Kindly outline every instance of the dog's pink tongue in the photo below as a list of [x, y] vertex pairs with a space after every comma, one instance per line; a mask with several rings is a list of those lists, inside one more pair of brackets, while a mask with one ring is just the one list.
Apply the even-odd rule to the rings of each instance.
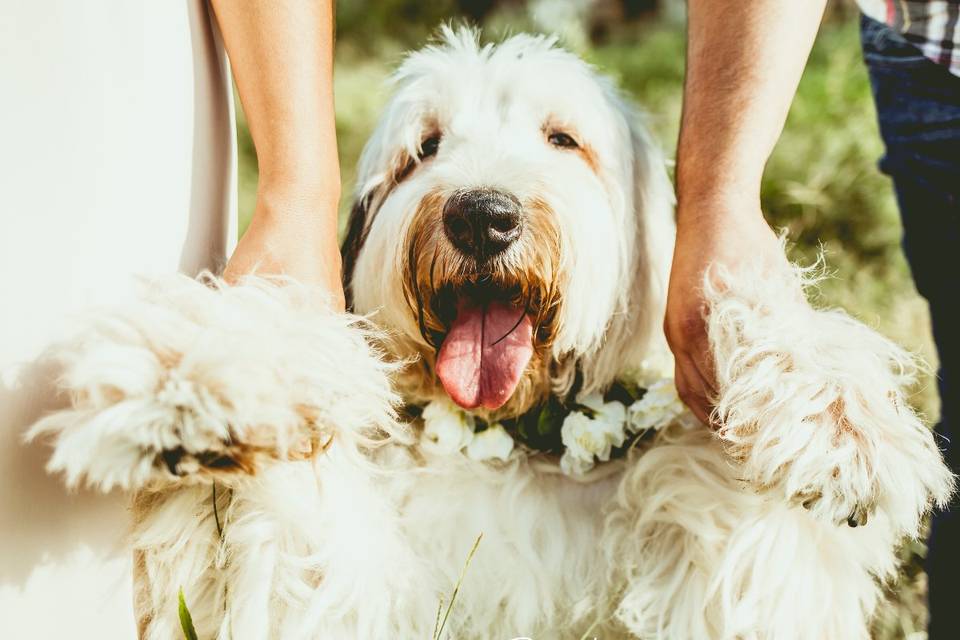
[[480, 307], [461, 300], [456, 318], [439, 351], [436, 368], [438, 376], [448, 395], [461, 407], [471, 409], [481, 406], [491, 409], [499, 408], [508, 400], [516, 387], [532, 355], [532, 324], [521, 309], [496, 302]]

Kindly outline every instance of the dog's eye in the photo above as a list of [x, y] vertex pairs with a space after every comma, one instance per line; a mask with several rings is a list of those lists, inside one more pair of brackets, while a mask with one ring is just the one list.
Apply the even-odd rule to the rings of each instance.
[[441, 139], [441, 135], [434, 135], [425, 139], [421, 144], [419, 156], [420, 160], [433, 156], [437, 153]]
[[566, 133], [562, 132], [553, 132], [547, 138], [549, 143], [558, 148], [577, 148], [580, 146], [573, 137]]

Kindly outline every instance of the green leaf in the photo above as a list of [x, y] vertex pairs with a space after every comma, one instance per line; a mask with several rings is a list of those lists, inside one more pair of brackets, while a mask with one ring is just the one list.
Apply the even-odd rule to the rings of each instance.
[[531, 437], [530, 429], [531, 423], [535, 422], [531, 416], [532, 412], [528, 412], [515, 420], [515, 428], [521, 442], [527, 443]]
[[193, 624], [192, 617], [186, 604], [182, 588], [180, 588], [178, 596], [178, 609], [181, 626], [185, 640], [199, 640]]
[[537, 423], [537, 433], [541, 436], [546, 436], [556, 429], [558, 420], [559, 414], [552, 398], [552, 396], [543, 406], [540, 412]]
[[630, 380], [617, 380], [605, 394], [605, 401], [616, 401], [620, 402], [626, 406], [630, 406], [634, 401], [638, 400], [644, 395], [645, 391], [637, 384]]

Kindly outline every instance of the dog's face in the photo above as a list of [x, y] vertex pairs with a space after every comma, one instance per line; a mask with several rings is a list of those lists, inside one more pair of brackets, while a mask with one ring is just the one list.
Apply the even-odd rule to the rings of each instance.
[[520, 414], [552, 391], [564, 394], [576, 380], [585, 390], [600, 389], [644, 354], [659, 329], [672, 236], [672, 198], [660, 155], [637, 128], [615, 91], [578, 58], [554, 47], [549, 39], [520, 35], [496, 46], [478, 46], [473, 32], [446, 30], [440, 45], [411, 54], [395, 76], [396, 91], [361, 159], [358, 194], [344, 245], [345, 282], [354, 311], [377, 314], [375, 319], [394, 335], [390, 348], [400, 357], [420, 356], [419, 364], [407, 368], [402, 389], [409, 397], [427, 399], [443, 390], [463, 408], [500, 416]]

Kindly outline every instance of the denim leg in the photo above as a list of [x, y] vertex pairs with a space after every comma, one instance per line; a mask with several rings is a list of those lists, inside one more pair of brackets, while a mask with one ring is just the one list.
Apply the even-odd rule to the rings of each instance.
[[[960, 77], [925, 59], [917, 49], [884, 24], [862, 17], [861, 36], [886, 152], [880, 166], [893, 180], [904, 229], [903, 245], [918, 291], [929, 301], [933, 331], [940, 362], [938, 383], [942, 406], [938, 440], [954, 472], [960, 472], [960, 432], [958, 400], [960, 393], [960, 313], [958, 309], [960, 265]], [[960, 637], [960, 608], [954, 595], [960, 587], [960, 504], [956, 499], [951, 509], [934, 514], [926, 566], [929, 588], [930, 640]]]

